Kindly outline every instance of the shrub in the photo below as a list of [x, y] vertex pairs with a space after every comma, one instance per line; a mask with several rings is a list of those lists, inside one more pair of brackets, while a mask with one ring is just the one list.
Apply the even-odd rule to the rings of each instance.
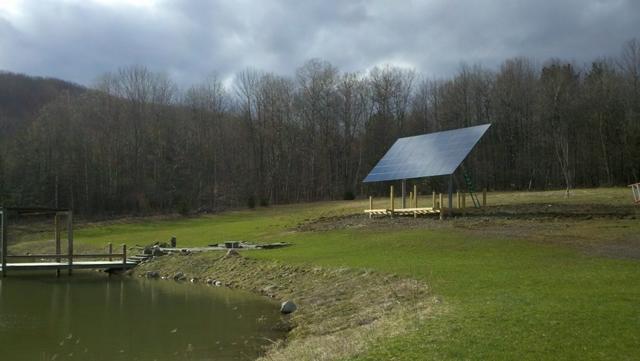
[[189, 215], [191, 208], [189, 202], [185, 200], [180, 200], [182, 201], [179, 201], [177, 206], [177, 210], [180, 214], [184, 216]]
[[355, 195], [353, 191], [349, 190], [348, 190], [344, 192], [343, 196], [343, 200], [353, 200], [355, 199]]

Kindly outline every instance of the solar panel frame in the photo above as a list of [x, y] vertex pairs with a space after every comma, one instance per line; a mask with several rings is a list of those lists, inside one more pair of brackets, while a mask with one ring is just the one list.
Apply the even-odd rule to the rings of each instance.
[[409, 137], [399, 138], [379, 161], [363, 181], [363, 183], [408, 179], [447, 175], [453, 174], [475, 146], [491, 125], [489, 123], [476, 126], [432, 133]]

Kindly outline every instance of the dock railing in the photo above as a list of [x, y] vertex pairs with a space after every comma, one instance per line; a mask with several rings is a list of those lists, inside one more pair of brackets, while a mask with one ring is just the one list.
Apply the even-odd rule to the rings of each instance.
[[[11, 268], [24, 270], [33, 269], [55, 269], [58, 276], [61, 270], [66, 269], [71, 275], [74, 268], [99, 268], [106, 267], [110, 269], [127, 269], [131, 264], [127, 262], [127, 247], [123, 244], [121, 253], [113, 253], [113, 246], [110, 242], [106, 253], [96, 253], [74, 254], [73, 214], [71, 210], [67, 209], [32, 207], [28, 208], [0, 207], [0, 268], [4, 277]], [[8, 250], [9, 239], [8, 226], [8, 219], [10, 211], [19, 215], [52, 215], [54, 219], [54, 231], [55, 253], [40, 253], [17, 255], [9, 255]], [[67, 253], [62, 255], [61, 235], [66, 220], [67, 244]], [[75, 261], [79, 259], [108, 259], [108, 261]], [[28, 260], [25, 262], [9, 263], [8, 260]], [[41, 262], [44, 260], [53, 260], [53, 262]], [[121, 257], [122, 261], [113, 261]]]
[[[116, 269], [121, 268], [125, 271], [129, 266], [127, 259], [127, 246], [123, 243], [121, 253], [112, 253], [113, 246], [109, 242], [108, 253], [90, 253], [78, 254], [42, 253], [18, 255], [2, 254], [2, 273], [4, 277], [11, 268], [29, 269], [31, 264], [35, 270], [46, 266], [48, 269], [55, 268], [58, 276], [61, 269], [68, 269], [70, 275], [72, 269], [78, 266], [84, 266], [81, 268], [90, 268], [86, 265], [92, 262], [74, 261], [80, 259], [107, 259], [110, 261], [101, 263], [99, 261], [91, 263], [97, 268], [107, 267], [111, 269]], [[37, 259], [38, 261], [47, 260], [54, 260], [54, 262], [26, 262], [10, 263], [7, 261], [12, 259], [19, 260], [30, 260]], [[120, 258], [122, 261], [114, 261], [114, 258]]]

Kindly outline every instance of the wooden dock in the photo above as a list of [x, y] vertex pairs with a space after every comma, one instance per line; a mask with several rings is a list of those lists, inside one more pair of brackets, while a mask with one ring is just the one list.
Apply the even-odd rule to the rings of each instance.
[[[11, 271], [55, 270], [58, 276], [64, 269], [71, 275], [72, 270], [81, 269], [86, 269], [103, 270], [109, 272], [121, 270], [124, 271], [134, 267], [143, 260], [148, 258], [148, 256], [135, 256], [127, 259], [127, 252], [126, 245], [122, 245], [122, 252], [117, 254], [112, 252], [112, 245], [109, 243], [108, 253], [92, 254], [38, 254], [16, 255], [9, 255], [3, 256], [0, 265], [0, 271], [4, 277]], [[9, 259], [18, 260], [18, 262], [8, 262]], [[91, 260], [81, 261], [76, 261], [83, 258]]]
[[65, 262], [34, 262], [12, 263], [7, 263], [4, 268], [0, 265], [0, 272], [9, 271], [22, 271], [45, 270], [57, 270], [55, 271], [74, 269], [92, 269], [109, 271], [118, 270], [126, 270], [134, 267], [139, 263], [130, 261], [124, 263], [121, 261], [82, 261], [71, 264]]
[[[106, 253], [74, 254], [73, 220], [72, 211], [67, 209], [31, 208], [0, 208], [0, 271], [4, 277], [12, 271], [55, 270], [58, 276], [62, 270], [66, 270], [70, 276], [75, 269], [90, 269], [110, 271], [130, 269], [148, 257], [143, 255], [127, 258], [127, 246], [122, 244], [122, 252], [113, 254], [113, 247], [110, 242]], [[55, 254], [31, 254], [17, 255], [8, 253], [8, 217], [9, 213], [19, 216], [32, 215], [52, 215], [54, 219], [54, 228]], [[63, 254], [61, 244], [62, 223], [66, 218], [67, 252]]]

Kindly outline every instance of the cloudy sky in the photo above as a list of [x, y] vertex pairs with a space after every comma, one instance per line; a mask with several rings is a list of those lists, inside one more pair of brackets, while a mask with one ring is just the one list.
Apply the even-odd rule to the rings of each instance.
[[456, 71], [463, 62], [495, 68], [507, 57], [528, 56], [540, 61], [556, 56], [583, 64], [597, 57], [619, 54], [622, 44], [633, 37], [640, 38], [640, 0], [425, 0], [421, 1], [275, 0], [235, 1], [161, 0], [0, 0], [0, 70], [57, 77], [89, 85], [102, 73], [133, 64], [147, 65], [151, 70], [165, 72], [183, 86], [196, 82], [215, 71], [228, 81], [235, 72], [250, 67], [289, 75], [308, 58], [326, 59], [344, 71], [366, 70], [376, 65], [389, 64], [410, 67], [431, 77], [446, 77]]

